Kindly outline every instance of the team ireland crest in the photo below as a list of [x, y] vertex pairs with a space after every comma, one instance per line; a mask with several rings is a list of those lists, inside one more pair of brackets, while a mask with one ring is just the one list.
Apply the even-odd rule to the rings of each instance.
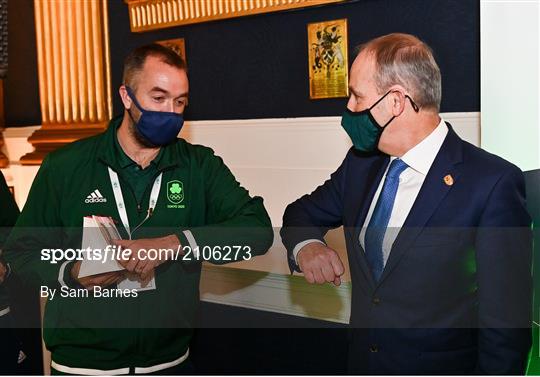
[[182, 202], [184, 198], [184, 191], [183, 184], [181, 181], [177, 180], [172, 180], [167, 183], [167, 196], [170, 203], [174, 204], [178, 204]]

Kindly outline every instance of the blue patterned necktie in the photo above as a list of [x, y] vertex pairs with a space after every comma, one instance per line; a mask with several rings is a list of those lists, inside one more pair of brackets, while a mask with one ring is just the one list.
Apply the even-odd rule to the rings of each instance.
[[381, 191], [367, 228], [365, 234], [365, 249], [367, 261], [371, 268], [375, 281], [379, 280], [382, 274], [384, 268], [383, 245], [384, 238], [392, 211], [399, 183], [399, 175], [409, 166], [400, 159], [394, 159], [391, 163], [389, 168]]

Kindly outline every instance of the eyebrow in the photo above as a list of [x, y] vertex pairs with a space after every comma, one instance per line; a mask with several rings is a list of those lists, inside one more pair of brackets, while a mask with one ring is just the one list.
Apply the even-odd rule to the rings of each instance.
[[150, 90], [153, 91], [160, 92], [165, 94], [169, 94], [170, 93], [166, 90], [160, 87], [155, 86]]
[[177, 98], [188, 97], [188, 93], [186, 92], [184, 93], [183, 93], [176, 97]]
[[[151, 92], [158, 92], [169, 95], [170, 94], [169, 91], [166, 90], [160, 87], [159, 87], [156, 86], [151, 89]], [[185, 92], [176, 97], [176, 98], [187, 97], [189, 93]]]

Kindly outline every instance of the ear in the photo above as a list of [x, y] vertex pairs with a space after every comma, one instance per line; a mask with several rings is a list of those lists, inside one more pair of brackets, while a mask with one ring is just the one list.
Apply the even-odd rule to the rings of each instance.
[[119, 93], [122, 101], [125, 108], [129, 110], [131, 108], [132, 102], [132, 101], [127, 92], [125, 85], [121, 85], [119, 89]]
[[407, 91], [402, 86], [396, 85], [390, 89], [391, 93], [389, 94], [390, 100], [391, 111], [393, 115], [397, 117], [402, 114], [405, 109], [407, 98], [406, 100], [406, 95]]

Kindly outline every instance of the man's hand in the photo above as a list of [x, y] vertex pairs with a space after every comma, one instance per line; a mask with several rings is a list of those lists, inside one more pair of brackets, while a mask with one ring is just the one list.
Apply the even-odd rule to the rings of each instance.
[[89, 290], [93, 290], [95, 286], [106, 287], [117, 283], [125, 277], [123, 271], [118, 271], [100, 274], [85, 277], [81, 278], [78, 278], [79, 271], [81, 266], [81, 261], [77, 261], [73, 266], [70, 272], [72, 278], [80, 283], [84, 287]]
[[[117, 261], [129, 272], [133, 272], [140, 276], [143, 281], [147, 279], [152, 273], [155, 268], [166, 261], [171, 259], [180, 246], [180, 242], [176, 234], [163, 237], [146, 239], [132, 240], [119, 240], [113, 241], [114, 245], [118, 245], [124, 249], [130, 249], [131, 253], [128, 260], [121, 260]], [[157, 256], [153, 253], [147, 254], [150, 249], [157, 249]], [[167, 252], [162, 251], [167, 249]]]
[[0, 284], [2, 284], [6, 278], [7, 270], [6, 266], [1, 262], [0, 263]]
[[341, 277], [344, 273], [344, 267], [342, 262], [336, 252], [332, 249], [321, 243], [316, 242], [312, 242], [303, 247], [297, 254], [297, 262], [306, 279], [310, 283], [322, 284], [328, 282], [332, 282], [338, 287], [341, 283]]

